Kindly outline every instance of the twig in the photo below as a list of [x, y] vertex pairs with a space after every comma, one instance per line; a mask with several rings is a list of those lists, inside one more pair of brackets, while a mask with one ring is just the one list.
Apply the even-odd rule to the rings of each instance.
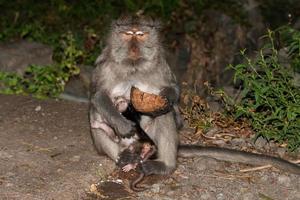
[[[239, 170], [241, 172], [247, 172], [260, 170], [268, 168], [270, 168], [273, 166], [271, 165], [265, 165], [263, 166], [262, 166], [250, 168]], [[291, 161], [291, 162], [296, 164], [300, 163], [300, 160], [295, 160], [297, 161]]]
[[293, 161], [289, 161], [295, 164], [299, 164], [300, 162], [300, 160], [297, 160]]
[[47, 148], [36, 146], [30, 143], [24, 142], [21, 143], [25, 145], [29, 148], [30, 148], [31, 151], [35, 151], [39, 152], [41, 151], [44, 152], [42, 151], [47, 152], [53, 152], [51, 151], [55, 148]]
[[233, 134], [227, 133], [220, 133], [215, 135], [217, 136], [215, 137], [223, 138], [227, 136], [230, 137], [236, 138], [237, 136]]
[[201, 136], [205, 138], [206, 139], [214, 140], [218, 138], [214, 137], [207, 136], [203, 133], [201, 133]]
[[272, 165], [265, 165], [263, 166], [250, 168], [239, 170], [241, 172], [247, 172], [260, 170], [272, 167]]
[[200, 175], [203, 177], [215, 178], [219, 179], [234, 180], [238, 178], [245, 179], [249, 179], [252, 177], [247, 175], [246, 176], [242, 175], [234, 175], [219, 173], [216, 174], [210, 175]]

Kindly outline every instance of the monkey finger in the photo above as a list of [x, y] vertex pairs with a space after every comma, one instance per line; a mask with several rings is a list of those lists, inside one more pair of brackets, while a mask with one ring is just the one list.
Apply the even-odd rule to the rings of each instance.
[[128, 172], [133, 169], [134, 169], [134, 165], [133, 167], [132, 164], [127, 164], [129, 165], [124, 165], [126, 166], [122, 167], [122, 171], [124, 172]]

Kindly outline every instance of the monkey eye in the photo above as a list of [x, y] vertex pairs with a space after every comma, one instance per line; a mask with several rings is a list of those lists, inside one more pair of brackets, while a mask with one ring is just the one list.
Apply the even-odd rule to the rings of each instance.
[[128, 31], [124, 33], [127, 35], [133, 35], [135, 33], [132, 31]]
[[139, 36], [143, 36], [144, 34], [145, 33], [141, 31], [138, 31], [134, 33]]
[[132, 37], [136, 37], [138, 40], [142, 42], [146, 40], [147, 38], [148, 32], [138, 31], [134, 31], [135, 30], [131, 31], [124, 31], [120, 32], [121, 35], [123, 40], [127, 41], [132, 39]]

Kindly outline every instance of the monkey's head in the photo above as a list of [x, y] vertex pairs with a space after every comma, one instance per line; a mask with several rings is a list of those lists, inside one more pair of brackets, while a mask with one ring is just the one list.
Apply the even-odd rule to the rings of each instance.
[[111, 48], [111, 56], [115, 61], [119, 63], [136, 64], [140, 63], [144, 61], [151, 60], [157, 55], [160, 49], [160, 43], [159, 32], [160, 24], [158, 21], [151, 18], [141, 17], [125, 16], [120, 18], [113, 23], [109, 40], [108, 39], [108, 44]]

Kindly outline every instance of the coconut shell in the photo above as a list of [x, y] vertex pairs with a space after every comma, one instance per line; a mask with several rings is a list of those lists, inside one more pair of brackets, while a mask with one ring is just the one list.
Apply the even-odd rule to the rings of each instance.
[[166, 98], [165, 98], [161, 96], [149, 93], [144, 92], [135, 87], [132, 87], [131, 90], [131, 102], [136, 111], [143, 113], [155, 113], [167, 111], [169, 108], [169, 104]]

